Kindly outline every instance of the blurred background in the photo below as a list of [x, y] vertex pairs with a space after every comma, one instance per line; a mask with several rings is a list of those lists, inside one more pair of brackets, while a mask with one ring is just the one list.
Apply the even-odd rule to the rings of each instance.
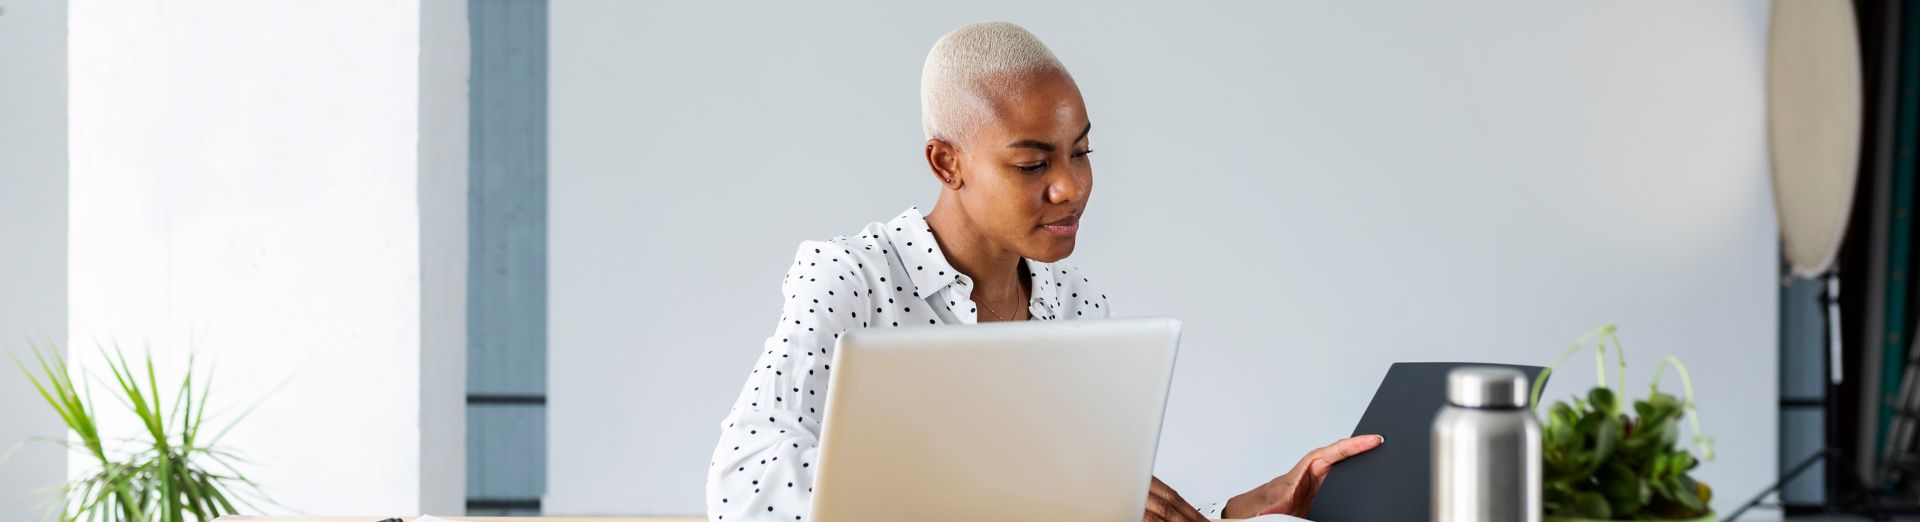
[[[1898, 1], [1530, 2], [975, 2], [917, 5], [894, 2], [724, 3], [599, 0], [369, 0], [301, 1], [0, 0], [0, 347], [26, 362], [0, 372], [0, 520], [35, 520], [54, 486], [98, 466], [98, 456], [28, 439], [79, 440], [33, 386], [34, 354], [65, 354], [98, 406], [102, 438], [126, 437], [143, 426], [111, 400], [116, 354], [152, 359], [166, 397], [190, 369], [207, 392], [206, 419], [274, 513], [700, 515], [710, 447], [762, 340], [779, 314], [777, 285], [797, 241], [842, 235], [934, 200], [918, 118], [918, 71], [935, 38], [967, 22], [1000, 18], [1022, 24], [1048, 43], [1080, 83], [1092, 119], [1097, 185], [1073, 264], [1093, 275], [1123, 316], [1174, 315], [1187, 325], [1155, 472], [1191, 499], [1223, 499], [1285, 471], [1302, 452], [1348, 434], [1391, 362], [1457, 360], [1546, 365], [1591, 327], [1616, 322], [1626, 349], [1628, 390], [1644, 390], [1665, 355], [1685, 361], [1716, 458], [1696, 470], [1723, 515], [1758, 495], [1767, 508], [1750, 516], [1912, 508], [1909, 358], [1913, 353], [1913, 146], [1919, 133], [1920, 7]], [[1562, 400], [1595, 385], [1587, 357], [1574, 357], [1545, 395]], [[1767, 488], [1810, 461], [1777, 495]]]

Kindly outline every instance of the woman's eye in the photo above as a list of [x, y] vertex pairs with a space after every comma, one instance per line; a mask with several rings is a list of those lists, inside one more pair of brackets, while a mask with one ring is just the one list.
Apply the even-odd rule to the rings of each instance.
[[1084, 157], [1092, 153], [1094, 151], [1090, 149], [1087, 150], [1074, 152], [1071, 156], [1074, 158], [1079, 158]]
[[1044, 169], [1048, 164], [1044, 162], [1027, 165], [1015, 165], [1021, 172], [1031, 173], [1038, 172]]

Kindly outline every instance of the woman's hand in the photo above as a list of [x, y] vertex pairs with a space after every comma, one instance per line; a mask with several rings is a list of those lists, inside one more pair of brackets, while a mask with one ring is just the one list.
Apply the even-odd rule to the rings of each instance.
[[1223, 510], [1223, 518], [1248, 518], [1259, 515], [1278, 514], [1306, 517], [1316, 493], [1325, 480], [1331, 467], [1346, 458], [1374, 449], [1385, 441], [1379, 435], [1363, 435], [1340, 440], [1309, 452], [1287, 473], [1230, 500]]
[[1156, 477], [1152, 479], [1143, 522], [1204, 522], [1208, 520], [1169, 486]]

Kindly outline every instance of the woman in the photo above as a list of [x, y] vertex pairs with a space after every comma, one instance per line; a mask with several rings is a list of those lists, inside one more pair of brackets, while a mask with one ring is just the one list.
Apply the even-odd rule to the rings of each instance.
[[[981, 22], [960, 28], [939, 39], [923, 67], [921, 91], [926, 161], [941, 190], [932, 212], [910, 209], [886, 223], [872, 223], [856, 235], [802, 243], [783, 282], [784, 311], [725, 424], [708, 476], [708, 515], [714, 520], [802, 520], [807, 515], [833, 345], [847, 329], [927, 324], [970, 324], [975, 322], [1107, 318], [1112, 312], [1107, 300], [1079, 270], [1054, 263], [1070, 255], [1093, 185], [1089, 140], [1091, 126], [1077, 84], [1054, 56], [1032, 33], [1007, 22]], [[1311, 453], [1287, 473], [1225, 502], [1197, 510], [1157, 478], [1152, 479], [1145, 521], [1194, 521], [1213, 514], [1236, 519], [1270, 512], [1303, 515], [1332, 463], [1380, 444], [1378, 436], [1345, 439]]]

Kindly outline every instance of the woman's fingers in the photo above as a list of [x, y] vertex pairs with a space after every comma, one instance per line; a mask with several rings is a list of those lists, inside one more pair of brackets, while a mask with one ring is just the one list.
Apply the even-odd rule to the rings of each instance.
[[1175, 494], [1173, 505], [1174, 509], [1174, 513], [1178, 518], [1170, 519], [1184, 522], [1205, 522], [1208, 520], [1202, 515], [1189, 503]]
[[1320, 461], [1310, 466], [1308, 475], [1296, 489], [1296, 506], [1303, 508], [1310, 505], [1327, 476], [1331, 464]]
[[1377, 435], [1363, 435], [1339, 440], [1330, 445], [1313, 450], [1301, 458], [1288, 473], [1276, 478], [1263, 487], [1269, 493], [1265, 496], [1275, 502], [1259, 512], [1263, 515], [1278, 513], [1300, 516], [1305, 516], [1313, 500], [1334, 464], [1353, 456], [1372, 450], [1383, 444], [1384, 439]]
[[1145, 512], [1143, 516], [1143, 522], [1166, 522], [1174, 519], [1168, 517], [1170, 510], [1166, 497], [1166, 492], [1171, 490], [1155, 476], [1151, 480], [1149, 494], [1147, 499]]
[[1168, 521], [1166, 503], [1158, 497], [1150, 496], [1147, 502], [1146, 509], [1143, 518], [1143, 522], [1163, 522]]
[[1312, 451], [1300, 461], [1290, 473], [1294, 477], [1292, 510], [1302, 512], [1293, 514], [1304, 517], [1304, 512], [1328, 476], [1333, 465], [1350, 457], [1375, 449], [1384, 443], [1384, 438], [1378, 435], [1362, 435], [1339, 440], [1329, 445]]
[[1154, 476], [1151, 483], [1146, 512], [1143, 519], [1150, 522], [1164, 521], [1169, 522], [1203, 522], [1207, 520], [1174, 490]]
[[[1307, 473], [1314, 462], [1323, 462], [1330, 465], [1341, 461], [1352, 456], [1372, 450], [1383, 443], [1384, 439], [1378, 435], [1362, 435], [1338, 440], [1326, 446], [1314, 449], [1302, 457], [1287, 474], [1294, 476], [1303, 476]], [[1325, 476], [1323, 471], [1320, 476]]]
[[1144, 520], [1159, 522], [1206, 522], [1207, 519], [1190, 506], [1183, 504], [1178, 504], [1164, 500], [1149, 502], [1149, 507]]
[[[1372, 450], [1383, 444], [1384, 438], [1378, 435], [1362, 435], [1339, 440], [1327, 446], [1311, 451], [1304, 460], [1315, 460], [1322, 461], [1329, 465], [1339, 462], [1347, 458]], [[1324, 475], [1324, 467], [1320, 475]]]
[[1187, 522], [1191, 519], [1183, 513], [1176, 505], [1176, 503], [1168, 499], [1159, 497], [1149, 499], [1144, 519], [1151, 522]]

